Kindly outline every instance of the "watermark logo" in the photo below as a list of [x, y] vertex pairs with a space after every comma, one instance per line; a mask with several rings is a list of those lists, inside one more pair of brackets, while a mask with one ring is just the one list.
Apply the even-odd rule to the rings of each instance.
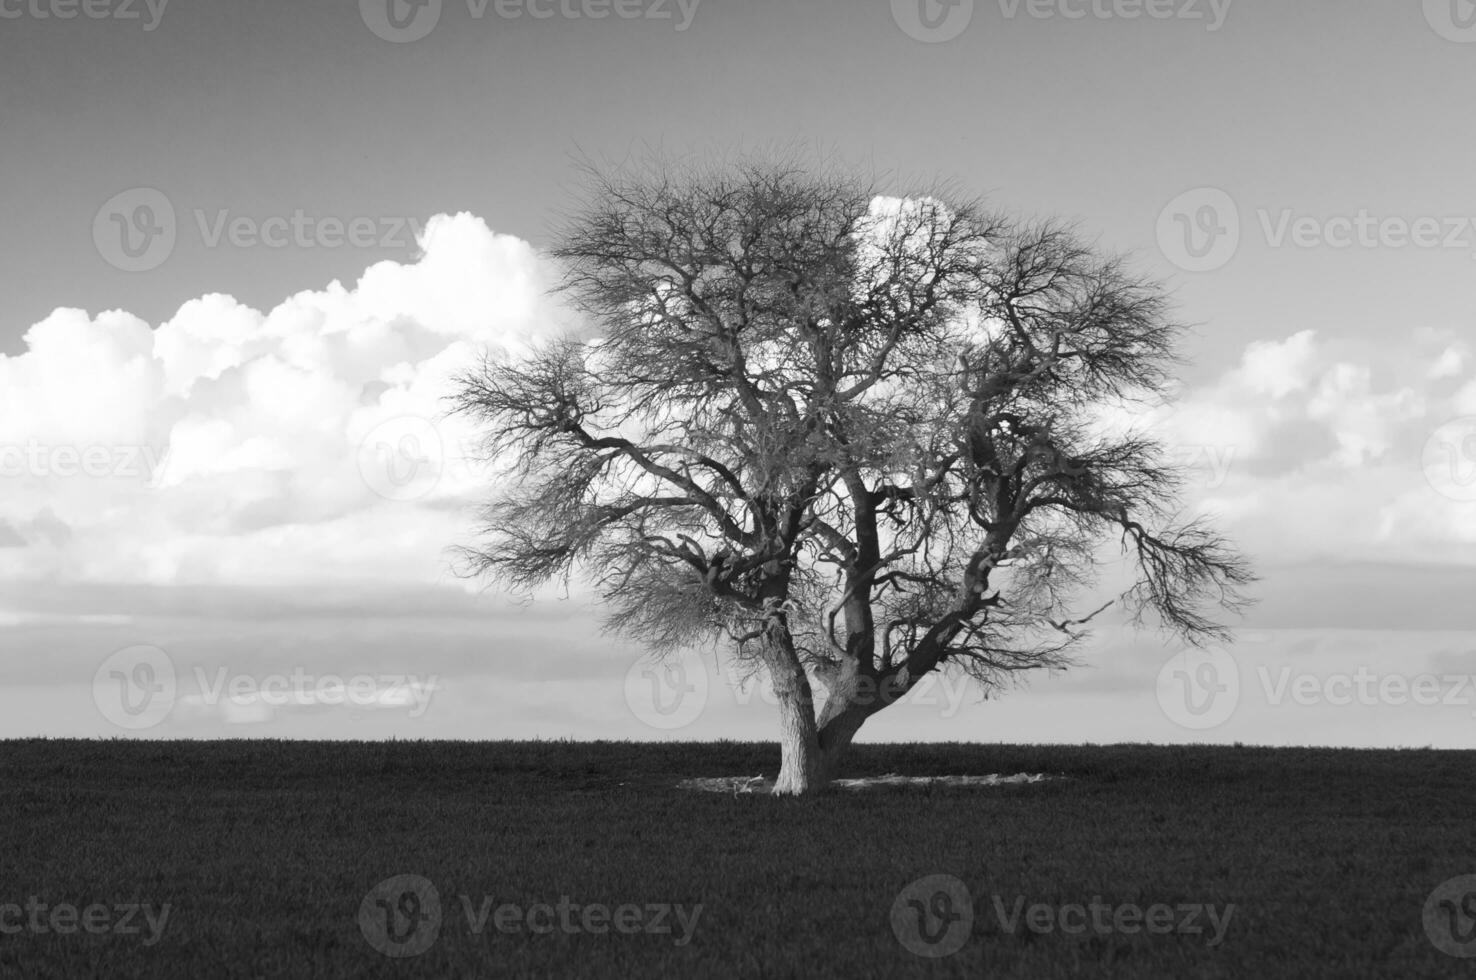
[[437, 25], [441, 16], [443, 0], [359, 0], [360, 15], [365, 25], [377, 36], [383, 40], [394, 43], [407, 43], [425, 38]]
[[1417, 249], [1422, 250], [1455, 249], [1466, 250], [1476, 257], [1476, 218], [1462, 215], [1423, 215], [1411, 217], [1400, 215], [1376, 215], [1364, 208], [1352, 213], [1324, 216], [1300, 214], [1289, 208], [1275, 210], [1261, 208], [1257, 213], [1261, 231], [1268, 246], [1272, 248], [1291, 247], [1304, 250], [1322, 248], [1342, 251], [1352, 249]]
[[226, 245], [238, 249], [265, 248], [278, 250], [291, 247], [305, 250], [349, 248], [362, 249], [413, 249], [423, 237], [424, 225], [415, 218], [359, 215], [346, 220], [340, 217], [311, 215], [299, 207], [289, 214], [257, 217], [232, 213], [230, 209], [216, 209], [213, 213], [197, 207], [193, 212], [194, 223], [204, 247], [213, 249]]
[[[468, 935], [482, 937], [490, 929], [504, 935], [578, 935], [637, 934], [673, 936], [675, 945], [682, 948], [691, 942], [704, 906], [667, 903], [622, 904], [580, 903], [563, 894], [557, 902], [534, 902], [528, 905], [496, 901], [492, 895], [456, 895]], [[439, 891], [426, 877], [404, 873], [381, 881], [365, 895], [358, 910], [358, 924], [365, 941], [375, 950], [392, 959], [419, 956], [435, 945], [445, 927], [449, 928], [459, 921], [456, 917], [444, 915]]]
[[1160, 213], [1156, 229], [1161, 254], [1178, 267], [1191, 272], [1210, 272], [1224, 267], [1236, 254], [1244, 236], [1254, 230], [1266, 248], [1309, 250], [1463, 250], [1476, 259], [1476, 216], [1451, 214], [1376, 214], [1366, 208], [1331, 214], [1307, 214], [1288, 207], [1254, 209], [1254, 220], [1243, 225], [1240, 207], [1223, 191], [1213, 188], [1199, 188], [1176, 197]]
[[1007, 19], [1014, 19], [1023, 8], [1030, 18], [1041, 20], [1050, 19], [1079, 20], [1090, 18], [1097, 20], [1137, 20], [1145, 17], [1156, 20], [1206, 21], [1206, 32], [1212, 33], [1222, 29], [1234, 0], [998, 0], [1001, 11]]
[[1003, 896], [995, 894], [991, 899], [1001, 931], [1013, 935], [1023, 929], [1037, 935], [1063, 934], [1068, 936], [1134, 934], [1202, 936], [1209, 935], [1206, 945], [1212, 948], [1223, 943], [1236, 907], [1232, 902], [1223, 907], [1206, 903], [1156, 903], [1144, 906], [1135, 902], [1109, 903], [1096, 895], [1087, 903], [1028, 903], [1024, 896], [1018, 896], [1007, 906]]
[[1216, 445], [1212, 444], [1196, 445], [1185, 444], [1169, 448], [1169, 455], [1181, 468], [1187, 482], [1204, 489], [1217, 490], [1223, 487], [1228, 480], [1237, 455], [1237, 447], [1232, 445]]
[[0, 903], [0, 937], [28, 933], [34, 935], [69, 935], [81, 932], [96, 935], [142, 936], [141, 944], [147, 948], [156, 945], [166, 929], [171, 910], [170, 902], [156, 908], [152, 903], [129, 902], [111, 905], [96, 903], [80, 906], [70, 902], [49, 903], [32, 894], [25, 903]]
[[361, 442], [357, 455], [358, 468], [365, 485], [381, 497], [392, 501], [407, 502], [423, 498], [435, 489], [445, 472], [446, 454], [444, 443], [436, 426], [426, 419], [414, 416], [403, 416], [387, 420], [374, 427]]
[[974, 911], [970, 891], [963, 881], [953, 875], [938, 874], [924, 877], [912, 882], [902, 889], [894, 900], [891, 911], [891, 924], [894, 935], [903, 947], [917, 956], [928, 958], [941, 958], [953, 955], [963, 948], [971, 936], [974, 922]]
[[1238, 668], [1233, 658], [1225, 651], [1196, 649], [1175, 654], [1162, 666], [1157, 679], [1157, 698], [1162, 711], [1169, 720], [1186, 729], [1205, 730], [1217, 727], [1230, 718], [1239, 702], [1241, 685]]
[[[989, 897], [1001, 933], [1065, 936], [1136, 934], [1208, 936], [1207, 945], [1213, 948], [1223, 943], [1236, 907], [1233, 903], [1222, 906], [1205, 903], [1112, 903], [1097, 894], [1088, 902], [1030, 902], [1022, 895], [1009, 900], [997, 893]], [[924, 877], [907, 885], [895, 898], [891, 911], [892, 931], [902, 946], [920, 957], [939, 958], [956, 954], [969, 940], [975, 920], [974, 904], [967, 886], [955, 876], [943, 874]]]
[[165, 194], [155, 188], [139, 187], [120, 192], [102, 205], [94, 216], [92, 232], [96, 249], [105, 261], [123, 272], [146, 272], [161, 266], [172, 253], [176, 243], [177, 229], [173, 204]]
[[0, 0], [0, 19], [9, 20], [25, 18], [40, 20], [72, 20], [80, 16], [92, 20], [143, 21], [142, 30], [147, 33], [158, 29], [170, 0]]
[[406, 958], [421, 955], [435, 943], [440, 933], [442, 914], [439, 892], [430, 881], [418, 875], [404, 874], [388, 878], [378, 883], [363, 897], [358, 912], [358, 923], [361, 933], [370, 946], [388, 958]]
[[1476, 3], [1471, 0], [1424, 0], [1424, 13], [1427, 21], [1436, 33], [1447, 40], [1462, 43], [1476, 43]]
[[414, 674], [359, 674], [346, 677], [336, 674], [312, 674], [298, 666], [290, 673], [277, 673], [260, 677], [243, 674], [231, 675], [225, 666], [218, 668], [212, 678], [203, 667], [196, 666], [193, 671], [198, 694], [184, 696], [179, 700], [192, 705], [220, 706], [228, 703], [237, 706], [261, 705], [264, 709], [313, 706], [408, 709], [405, 716], [413, 720], [423, 717], [439, 684], [439, 675], [431, 674], [424, 677]]
[[638, 720], [657, 730], [676, 730], [690, 725], [701, 715], [707, 703], [709, 690], [709, 677], [705, 664], [694, 651], [685, 650], [666, 658], [658, 660], [643, 658], [632, 665], [625, 677], [624, 689], [627, 705]]
[[1436, 948], [1450, 956], [1460, 958], [1476, 958], [1476, 875], [1464, 875], [1447, 880], [1435, 888], [1427, 898], [1423, 911], [1423, 924], [1427, 937]]
[[1423, 454], [1423, 469], [1426, 480], [1435, 491], [1453, 500], [1464, 502], [1476, 502], [1476, 416], [1452, 420], [1439, 427], [1426, 443]]
[[93, 681], [93, 700], [100, 713], [111, 723], [127, 730], [143, 730], [159, 724], [169, 713], [175, 701], [177, 680], [173, 662], [163, 650], [150, 645], [135, 645], [117, 651], [104, 660], [95, 673]]
[[[339, 216], [310, 214], [300, 207], [289, 213], [260, 216], [238, 214], [227, 208], [190, 210], [190, 225], [204, 248], [329, 250], [346, 248], [413, 251], [423, 238], [424, 224], [416, 218], [376, 215]], [[157, 268], [170, 258], [181, 233], [174, 203], [163, 192], [152, 188], [134, 188], [114, 196], [97, 211], [93, 224], [93, 241], [101, 257], [114, 267], [126, 272], [146, 272]]]
[[677, 948], [690, 944], [704, 907], [702, 903], [688, 905], [668, 903], [622, 904], [614, 906], [602, 903], [579, 904], [562, 894], [557, 902], [536, 902], [525, 906], [509, 902], [497, 903], [491, 895], [484, 895], [475, 901], [471, 895], [458, 895], [469, 933], [476, 936], [483, 935], [489, 924], [499, 933], [513, 935], [525, 934], [536, 935], [624, 934], [671, 935]]
[[498, 18], [512, 20], [527, 16], [535, 20], [545, 20], [557, 17], [566, 20], [601, 20], [613, 16], [625, 20], [643, 19], [673, 21], [674, 32], [681, 33], [690, 28], [701, 0], [467, 0], [467, 10], [474, 20], [482, 20], [490, 7]]
[[25, 444], [0, 444], [0, 478], [70, 479], [75, 478], [104, 479], [139, 479], [156, 488], [162, 472], [168, 463], [168, 453], [151, 446], [131, 446], [98, 444], [78, 445], [51, 445], [30, 438]]
[[[481, 21], [490, 13], [498, 19], [516, 20], [526, 16], [534, 20], [562, 19], [567, 20], [602, 20], [611, 17], [626, 20], [638, 19], [674, 21], [674, 31], [681, 33], [690, 28], [701, 0], [464, 0], [468, 15], [473, 21]], [[380, 39], [396, 43], [414, 42], [428, 36], [439, 24], [444, 0], [360, 0], [360, 15], [365, 25]]]
[[895, 21], [901, 30], [910, 37], [924, 43], [942, 43], [955, 39], [967, 29], [972, 20], [975, 9], [975, 0], [891, 0], [892, 13]]
[[169, 717], [176, 707], [258, 707], [265, 709], [326, 706], [371, 709], [404, 710], [411, 720], [424, 717], [439, 685], [439, 675], [393, 674], [314, 674], [299, 666], [289, 672], [259, 676], [233, 673], [221, 666], [212, 674], [198, 664], [192, 669], [193, 681], [198, 693], [180, 694], [181, 671], [161, 648], [140, 644], [113, 653], [96, 670], [93, 681], [93, 700], [105, 719], [123, 729], [138, 730], [155, 727]]
[[1228, 193], [1217, 188], [1203, 187], [1182, 193], [1162, 209], [1157, 222], [1157, 240], [1161, 253], [1173, 264], [1188, 272], [1210, 272], [1222, 268], [1231, 261], [1239, 247], [1241, 235], [1241, 221], [1238, 207]]
[[1429, 674], [1409, 675], [1377, 673], [1362, 665], [1352, 673], [1339, 672], [1324, 675], [1294, 672], [1292, 667], [1284, 666], [1274, 672], [1263, 664], [1256, 669], [1266, 703], [1276, 708], [1288, 703], [1297, 707], [1375, 707], [1379, 706], [1400, 707], [1469, 707], [1472, 703], [1472, 692], [1476, 690], [1476, 676], [1456, 674]]

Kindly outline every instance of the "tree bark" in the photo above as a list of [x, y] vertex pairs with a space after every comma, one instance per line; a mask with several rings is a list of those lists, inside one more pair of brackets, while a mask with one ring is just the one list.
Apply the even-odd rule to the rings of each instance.
[[778, 795], [800, 795], [814, 791], [823, 785], [819, 731], [811, 683], [793, 650], [785, 644], [773, 649], [768, 661], [770, 677], [779, 708], [780, 723], [781, 767], [773, 792]]
[[779, 698], [781, 766], [773, 791], [776, 795], [803, 795], [820, 790], [826, 781], [818, 732], [811, 703], [792, 692], [775, 691]]
[[774, 789], [775, 795], [805, 795], [823, 790], [835, 777], [841, 759], [871, 711], [856, 702], [827, 702], [823, 725], [817, 725], [812, 703], [808, 699], [809, 686], [806, 682], [804, 700], [790, 696], [776, 687], [780, 711], [781, 749], [781, 768]]

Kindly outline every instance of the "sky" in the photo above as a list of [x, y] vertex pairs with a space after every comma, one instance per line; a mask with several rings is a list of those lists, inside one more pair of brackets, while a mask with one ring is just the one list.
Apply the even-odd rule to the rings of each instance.
[[619, 0], [343, 0], [295, 4], [217, 0], [0, 0], [0, 682], [0, 736], [772, 738], [774, 709], [705, 650], [658, 669], [637, 646], [601, 635], [598, 610], [581, 594], [521, 604], [453, 575], [448, 547], [468, 541], [494, 473], [468, 454], [477, 432], [441, 415], [447, 379], [489, 347], [515, 350], [568, 326], [571, 315], [546, 294], [557, 272], [544, 253], [577, 192], [579, 160], [616, 163], [653, 148], [711, 156], [771, 145], [868, 173], [891, 194], [938, 182], [1022, 214], [1060, 216], [1170, 289], [1190, 335], [1177, 410], [1154, 420], [1191, 472], [1187, 504], [1216, 516], [1264, 576], [1235, 646], [1195, 653], [1109, 620], [1076, 669], [998, 696], [946, 684], [874, 719], [864, 737], [1023, 741], [1239, 741], [1270, 744], [1470, 746], [1476, 687], [1476, 430], [1476, 183], [1476, 130], [1465, 124], [1476, 70], [1476, 17], [1467, 0], [973, 0]]

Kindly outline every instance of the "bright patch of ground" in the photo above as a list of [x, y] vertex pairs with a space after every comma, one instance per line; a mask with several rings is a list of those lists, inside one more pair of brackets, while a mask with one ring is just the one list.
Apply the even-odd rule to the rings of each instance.
[[[987, 787], [1004, 785], [1041, 782], [1051, 777], [1041, 773], [1019, 773], [1012, 775], [989, 774], [985, 775], [955, 775], [924, 777], [909, 777], [893, 773], [874, 777], [834, 780], [831, 786], [847, 790], [861, 790], [882, 787], [892, 788], [913, 787]], [[747, 777], [715, 777], [687, 779], [677, 785], [684, 789], [735, 794], [773, 792], [773, 781], [761, 776]]]

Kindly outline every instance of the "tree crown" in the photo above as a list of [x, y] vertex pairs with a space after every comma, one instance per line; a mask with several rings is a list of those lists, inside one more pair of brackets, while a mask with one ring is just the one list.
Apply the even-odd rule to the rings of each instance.
[[563, 338], [520, 358], [492, 358], [459, 380], [455, 406], [486, 423], [488, 452], [516, 462], [515, 479], [486, 509], [486, 541], [464, 552], [472, 568], [526, 589], [580, 569], [590, 574], [611, 610], [609, 625], [659, 649], [726, 635], [740, 651], [772, 649], [776, 636], [808, 668], [913, 682], [941, 664], [957, 663], [991, 684], [1021, 669], [1061, 665], [1095, 613], [1073, 609], [1098, 570], [1101, 544], [1118, 538], [1135, 574], [1122, 600], [1193, 643], [1227, 635], [1206, 607], [1236, 610], [1253, 577], [1245, 561], [1202, 520], [1180, 516], [1181, 474], [1151, 434], [1104, 423], [1111, 411], [1159, 395], [1171, 377], [1178, 326], [1162, 289], [1089, 246], [1065, 224], [1015, 220], [970, 201], [882, 197], [865, 181], [750, 159], [723, 168], [675, 173], [668, 167], [599, 177], [554, 252], [568, 270], [563, 288], [589, 321], [591, 339]]

